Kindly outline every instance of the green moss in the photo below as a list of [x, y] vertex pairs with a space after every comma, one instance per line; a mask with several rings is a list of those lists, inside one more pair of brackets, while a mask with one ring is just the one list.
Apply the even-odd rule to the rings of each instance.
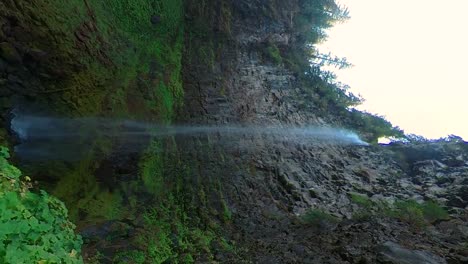
[[[61, 77], [45, 84], [47, 91], [41, 92], [37, 100], [46, 103], [52, 103], [51, 107], [64, 116], [113, 116], [149, 120], [169, 124], [174, 120], [176, 110], [183, 105], [182, 61], [185, 37], [183, 0], [125, 0], [105, 1], [53, 0], [49, 1], [31, 0], [28, 8], [25, 1], [18, 1], [38, 19], [20, 17], [20, 21], [42, 35], [45, 42], [30, 43], [32, 46], [51, 53], [54, 60], [47, 63], [52, 68], [61, 70]], [[198, 222], [188, 217], [188, 212], [198, 215], [190, 206], [191, 198], [198, 195], [194, 189], [189, 194], [186, 180], [192, 177], [176, 157], [161, 151], [172, 143], [160, 140], [152, 140], [138, 162], [139, 179], [112, 187], [112, 191], [97, 180], [95, 174], [102, 160], [108, 159], [115, 152], [112, 140], [97, 137], [86, 156], [72, 164], [44, 164], [45, 170], [53, 171], [58, 184], [52, 188], [55, 195], [62, 197], [70, 209], [70, 215], [81, 224], [91, 224], [113, 219], [122, 219], [138, 209], [143, 210], [136, 193], [143, 195], [153, 203], [145, 205], [144, 227], [134, 243], [140, 250], [125, 252], [116, 257], [115, 262], [132, 263], [158, 263], [167, 262], [192, 263], [202, 255], [212, 259], [211, 243], [221, 237], [218, 219], [210, 219], [209, 224]], [[208, 25], [201, 33], [211, 36], [204, 39], [208, 45], [195, 45], [190, 48], [197, 51], [208, 66], [213, 69], [220, 43], [213, 38], [212, 20], [219, 16], [216, 11], [221, 11], [222, 16], [215, 27], [228, 35], [231, 27], [231, 11], [227, 1], [223, 1], [217, 10], [209, 0], [210, 4], [203, 7], [202, 13], [208, 12], [198, 20]], [[208, 212], [208, 197], [212, 193], [207, 186], [207, 194], [201, 191], [206, 208], [200, 209], [200, 215], [211, 217]], [[221, 218], [228, 222], [232, 215], [227, 205], [223, 203]], [[43, 25], [35, 25], [36, 20], [42, 21]], [[196, 2], [197, 7], [201, 7], [201, 3]]]
[[155, 195], [161, 196], [165, 194], [164, 183], [164, 177], [163, 173], [164, 167], [164, 162], [162, 152], [161, 143], [153, 139], [150, 143], [147, 149], [141, 158], [139, 163], [140, 173], [144, 185], [148, 191]]

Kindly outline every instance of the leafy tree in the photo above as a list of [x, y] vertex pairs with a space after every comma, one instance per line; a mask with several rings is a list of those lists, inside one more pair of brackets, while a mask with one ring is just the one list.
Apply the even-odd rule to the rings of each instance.
[[351, 109], [346, 115], [348, 116], [345, 125], [354, 129], [360, 131], [365, 140], [372, 143], [376, 143], [380, 137], [384, 137], [405, 138], [404, 131], [399, 128], [394, 126], [382, 116], [374, 115], [366, 112], [362, 112], [355, 109]]
[[317, 50], [313, 49], [311, 49], [310, 59], [310, 63], [315, 66], [321, 67], [326, 66], [332, 66], [339, 69], [344, 69], [349, 68], [353, 66], [350, 62], [347, 61], [347, 58], [335, 56], [330, 53], [321, 53]]
[[296, 29], [299, 34], [299, 39], [304, 43], [315, 43], [326, 38], [327, 36], [325, 30], [333, 26], [335, 23], [344, 21], [349, 18], [349, 13], [348, 9], [339, 5], [333, 0], [302, 0], [300, 3], [300, 12], [295, 21]]
[[296, 47], [285, 53], [285, 62], [298, 76], [302, 85], [309, 94], [308, 98], [312, 99], [312, 103], [325, 113], [333, 112], [335, 116], [339, 116], [347, 128], [357, 130], [366, 141], [375, 142], [381, 137], [405, 138], [404, 132], [399, 128], [394, 126], [383, 117], [360, 111], [350, 108], [362, 103], [363, 99], [358, 95], [351, 93], [348, 85], [338, 81], [335, 73], [329, 70], [330, 66], [340, 69], [348, 68], [353, 66], [347, 59], [335, 56], [330, 53], [322, 53], [314, 46], [327, 38], [326, 30], [336, 24], [349, 19], [349, 12], [347, 8], [340, 5], [334, 0], [299, 0], [300, 9], [295, 19]]
[[456, 143], [460, 143], [464, 142], [463, 138], [459, 136], [452, 134], [448, 135], [447, 137], [443, 138], [444, 141], [449, 142]]

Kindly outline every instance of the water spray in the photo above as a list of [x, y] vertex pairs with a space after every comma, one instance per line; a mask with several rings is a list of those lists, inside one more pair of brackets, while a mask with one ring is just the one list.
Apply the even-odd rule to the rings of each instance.
[[96, 138], [106, 138], [121, 142], [127, 142], [127, 148], [140, 144], [146, 143], [148, 139], [152, 138], [205, 136], [228, 137], [230, 142], [244, 138], [260, 136], [264, 139], [273, 141], [278, 139], [286, 141], [309, 144], [322, 143], [341, 145], [369, 145], [361, 140], [357, 134], [347, 130], [327, 127], [309, 126], [299, 127], [285, 126], [231, 125], [178, 125], [168, 126], [146, 122], [142, 122], [131, 120], [121, 120], [105, 118], [59, 118], [21, 115], [17, 114], [11, 121], [11, 129], [16, 135], [21, 143], [14, 150], [21, 156], [36, 156], [40, 153], [45, 159], [58, 149], [68, 148], [67, 153], [89, 147]]

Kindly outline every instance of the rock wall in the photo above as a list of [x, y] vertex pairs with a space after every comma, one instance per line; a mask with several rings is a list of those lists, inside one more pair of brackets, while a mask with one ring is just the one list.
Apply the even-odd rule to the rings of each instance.
[[[199, 175], [219, 181], [224, 199], [233, 214], [232, 221], [226, 225], [227, 234], [241, 246], [250, 249], [241, 256], [256, 263], [444, 263], [461, 263], [467, 259], [461, 240], [467, 238], [466, 221], [466, 199], [467, 155], [465, 143], [454, 143], [411, 146], [340, 146], [326, 142], [297, 141], [287, 137], [274, 138], [264, 137], [260, 131], [257, 135], [234, 136], [228, 135], [215, 135], [199, 138], [196, 144], [185, 141], [184, 149], [190, 153], [190, 159], [197, 159]], [[218, 124], [306, 126], [310, 125], [337, 126], [340, 122], [333, 113], [321, 114], [317, 106], [310, 104], [305, 108], [298, 103], [306, 92], [299, 84], [294, 73], [282, 64], [271, 61], [265, 55], [265, 46], [273, 44], [282, 49], [294, 48], [295, 37], [291, 30], [292, 16], [298, 7], [295, 1], [283, 5], [274, 16], [266, 11], [275, 1], [227, 1], [232, 19], [229, 40], [217, 50], [216, 60], [208, 67], [186, 61], [185, 68], [186, 111], [183, 122]], [[317, 230], [304, 227], [298, 217], [311, 208], [318, 208], [342, 219], [350, 219], [363, 208], [351, 200], [354, 194], [363, 195], [373, 201], [382, 201], [391, 204], [399, 200], [413, 199], [421, 201], [432, 199], [448, 206], [454, 219], [431, 227], [431, 232], [414, 231], [407, 225], [386, 218], [361, 221], [347, 220], [331, 227], [323, 226]], [[444, 229], [461, 230], [457, 238], [442, 234]], [[418, 252], [405, 249], [393, 242], [424, 251]], [[435, 252], [443, 257], [434, 256], [424, 250]], [[220, 261], [229, 261], [224, 256], [218, 256]], [[200, 144], [209, 148], [200, 150]], [[411, 253], [403, 254], [404, 249]]]
[[[149, 241], [164, 245], [180, 257], [192, 254], [198, 263], [217, 261], [223, 263], [467, 263], [468, 150], [465, 142], [442, 142], [411, 145], [369, 146], [340, 145], [285, 135], [271, 137], [259, 131], [240, 135], [216, 133], [191, 137], [182, 136], [157, 142], [144, 154], [125, 155], [117, 148], [97, 159], [93, 157], [72, 171], [53, 170], [62, 181], [57, 191], [69, 205], [80, 204], [72, 211], [83, 222], [78, 225], [87, 242], [84, 252], [91, 256], [100, 250], [109, 264], [119, 252], [127, 250], [145, 250]], [[78, 1], [61, 6], [62, 2], [6, 0], [0, 3], [0, 103], [3, 124], [9, 112], [19, 100], [37, 104], [64, 115], [122, 116], [170, 122], [181, 91], [179, 71], [182, 46], [182, 20], [169, 27], [174, 9], [162, 10], [159, 19], [147, 8], [131, 14], [109, 3]], [[179, 122], [195, 124], [277, 126], [340, 126], [339, 116], [307, 100], [312, 95], [301, 86], [296, 74], [277, 56], [297, 47], [297, 37], [294, 32], [294, 17], [299, 9], [298, 1], [264, 0], [187, 0], [185, 16], [185, 50], [183, 67], [185, 108], [178, 113]], [[451, 218], [439, 219], [422, 228], [383, 213], [380, 204], [389, 205], [405, 199], [432, 200], [446, 206]], [[314, 224], [306, 223], [302, 218], [311, 209], [323, 213]], [[154, 217], [156, 224], [148, 225], [144, 220], [144, 211], [150, 207], [158, 212]], [[220, 245], [221, 240], [212, 237], [226, 238], [235, 249]], [[155, 232], [160, 226], [164, 226], [164, 232]], [[131, 19], [117, 20], [130, 15]]]

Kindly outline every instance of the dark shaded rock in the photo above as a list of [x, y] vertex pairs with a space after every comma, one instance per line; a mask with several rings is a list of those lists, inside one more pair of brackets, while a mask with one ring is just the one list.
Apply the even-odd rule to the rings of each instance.
[[19, 85], [23, 84], [23, 82], [20, 77], [17, 76], [12, 74], [9, 74], [8, 77], [8, 82], [12, 83], [13, 84], [21, 84]]
[[22, 60], [20, 55], [14, 46], [7, 42], [3, 42], [1, 43], [0, 44], [0, 57], [11, 63], [18, 63]]
[[380, 255], [379, 254], [379, 259], [385, 263], [400, 264], [440, 264], [447, 263], [444, 259], [440, 258], [440, 257], [428, 252], [419, 250], [410, 250], [403, 247], [396, 243], [389, 241], [387, 241], [380, 246], [378, 250]]
[[466, 203], [468, 200], [468, 186], [462, 186], [458, 191], [458, 193], [459, 197], [465, 201]]
[[10, 33], [12, 37], [18, 41], [23, 42], [29, 42], [33, 40], [32, 35], [28, 30], [24, 28], [19, 26], [16, 26], [12, 28]]
[[2, 72], [6, 70], [7, 66], [7, 64], [4, 60], [0, 59], [0, 72]]
[[156, 25], [160, 23], [161, 21], [161, 17], [157, 15], [153, 15], [150, 20], [153, 25]]
[[26, 53], [24, 57], [24, 65], [25, 63], [28, 67], [28, 64], [44, 62], [47, 59], [48, 53], [39, 49], [33, 48], [34, 49], [29, 49]]
[[0, 98], [0, 109], [8, 109], [12, 107], [13, 103], [10, 99], [11, 98], [6, 97], [2, 97], [4, 98]]
[[448, 206], [461, 208], [465, 208], [468, 204], [468, 202], [463, 200], [463, 199], [457, 196], [454, 196], [450, 197], [448, 202], [447, 203]]

